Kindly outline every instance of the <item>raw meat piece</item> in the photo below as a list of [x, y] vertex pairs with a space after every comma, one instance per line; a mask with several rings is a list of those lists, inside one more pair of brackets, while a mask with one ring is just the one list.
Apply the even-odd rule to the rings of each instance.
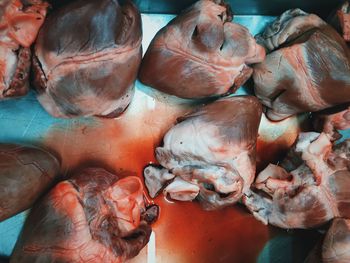
[[163, 168], [164, 169], [157, 167], [150, 165], [144, 170], [145, 176], [145, 184], [148, 190], [149, 194], [152, 198], [156, 197], [159, 192], [167, 182], [175, 177], [175, 175], [171, 174], [167, 169]]
[[309, 254], [307, 258], [303, 263], [346, 263], [350, 262], [350, 254], [349, 250], [350, 242], [350, 220], [343, 218], [335, 218], [332, 222], [328, 231], [324, 237], [319, 241]]
[[331, 25], [335, 27], [340, 34], [342, 34], [344, 39], [349, 42], [350, 40], [350, 2], [347, 0], [336, 10], [337, 11], [333, 14], [332, 14], [328, 20]]
[[244, 203], [256, 218], [266, 224], [268, 223], [283, 228], [307, 228], [319, 226], [336, 217], [350, 217], [350, 172], [350, 139], [339, 145], [333, 147], [327, 135], [323, 133], [302, 133], [296, 145], [293, 150], [295, 159], [301, 158], [302, 164], [295, 167], [292, 171], [288, 172], [282, 167], [271, 164], [263, 171], [258, 175], [254, 184], [255, 188], [265, 193], [251, 191], [246, 193], [243, 199]]
[[58, 178], [60, 167], [59, 161], [52, 155], [46, 151], [37, 148], [6, 144], [0, 144], [0, 222], [14, 215], [31, 207], [34, 203]]
[[334, 219], [330, 228], [327, 233], [325, 238], [323, 242], [322, 251], [322, 257], [323, 263], [346, 263], [350, 262], [350, 220], [348, 219], [338, 218]]
[[285, 12], [261, 34], [257, 36], [257, 42], [265, 46], [268, 53], [264, 62], [255, 65], [253, 75], [256, 95], [267, 108], [267, 116], [272, 120], [280, 120], [298, 113], [321, 110], [345, 103], [350, 101], [350, 50], [341, 36], [330, 26], [314, 14], [308, 14], [299, 9], [293, 9]]
[[158, 207], [154, 205], [146, 208], [143, 197], [143, 189], [141, 181], [138, 177], [132, 176], [125, 177], [121, 179], [101, 168], [88, 168], [77, 174], [70, 179], [60, 183], [38, 203], [34, 206], [27, 220], [10, 261], [18, 263], [23, 262], [102, 262], [111, 263], [122, 262], [137, 255], [142, 248], [147, 244], [151, 233], [150, 224], [158, 217]]
[[195, 199], [199, 193], [201, 188], [197, 185], [186, 181], [181, 178], [177, 177], [175, 177], [175, 179], [164, 189], [164, 193], [165, 195], [169, 195], [172, 199], [182, 201], [191, 201]]
[[164, 146], [156, 148], [156, 157], [158, 161], [164, 168], [159, 170], [153, 166], [146, 167], [144, 173], [146, 184], [152, 197], [164, 186], [166, 181], [176, 177], [164, 190], [172, 199], [189, 201], [196, 198], [206, 210], [217, 209], [237, 202], [245, 191], [249, 188], [254, 179], [256, 162], [256, 144], [262, 109], [258, 100], [253, 96], [224, 97], [181, 118], [179, 123], [167, 132], [163, 140]]
[[93, 0], [78, 0], [68, 4], [50, 14], [39, 33], [35, 48], [35, 53], [33, 59], [34, 83], [38, 93], [38, 99], [45, 109], [55, 117], [66, 117], [89, 116], [93, 115], [109, 117], [117, 117], [128, 107], [133, 95], [133, 88], [142, 55], [141, 45], [142, 33], [140, 13], [130, 1], [104, 0], [97, 1]]
[[163, 92], [183, 98], [199, 98], [222, 94], [235, 91], [251, 77], [252, 69], [247, 65], [263, 61], [265, 54], [264, 49], [256, 43], [246, 27], [231, 22], [232, 16], [229, 6], [222, 1], [201, 0], [184, 11], [157, 33], [143, 59], [139, 75], [141, 82]]
[[48, 5], [46, 2], [39, 0], [4, 0], [0, 2], [0, 90], [0, 99], [22, 96], [28, 92], [29, 84], [29, 74], [31, 62], [31, 51], [30, 47], [35, 40], [38, 32], [44, 21]]
[[316, 113], [313, 117], [313, 124], [315, 129], [320, 132], [324, 132], [328, 134], [332, 140], [336, 140], [342, 137], [338, 132], [338, 130], [343, 130], [350, 129], [350, 105], [342, 105], [342, 106]]

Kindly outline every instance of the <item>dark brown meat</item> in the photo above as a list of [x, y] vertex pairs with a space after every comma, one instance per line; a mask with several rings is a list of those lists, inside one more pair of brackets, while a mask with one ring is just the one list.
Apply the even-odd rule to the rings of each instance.
[[44, 21], [48, 4], [40, 0], [23, 1], [17, 0], [4, 0], [0, 2], [0, 90], [0, 99], [12, 97], [24, 96], [27, 92], [29, 87], [29, 74], [31, 62], [31, 52], [30, 47], [34, 41], [40, 28]]
[[75, 175], [69, 180], [60, 183], [38, 203], [33, 207], [18, 241], [10, 261], [18, 263], [25, 262], [31, 263], [40, 262], [96, 262], [115, 263], [122, 262], [137, 255], [142, 248], [147, 244], [151, 233], [150, 225], [158, 216], [158, 206], [145, 207], [143, 196], [143, 189], [141, 181], [138, 177], [130, 176], [120, 179], [115, 175], [100, 168], [89, 168]]
[[299, 9], [285, 11], [274, 23], [267, 27], [263, 33], [257, 37], [257, 42], [265, 46], [268, 53], [265, 61], [254, 66], [254, 73], [255, 93], [267, 108], [267, 116], [273, 120], [279, 120], [301, 112], [318, 111], [350, 101], [350, 50], [341, 36], [331, 27], [315, 15], [306, 13]]
[[57, 179], [59, 172], [59, 162], [53, 155], [41, 149], [16, 145], [4, 144], [0, 144], [0, 222], [14, 215], [31, 207], [34, 203]]
[[332, 140], [336, 140], [342, 137], [337, 130], [343, 130], [350, 129], [350, 105], [342, 105], [341, 107], [337, 107], [333, 109], [324, 110], [324, 111], [313, 114], [313, 124], [315, 129], [320, 132], [324, 132], [328, 134]]
[[330, 16], [329, 20], [328, 20], [330, 24], [336, 28], [338, 32], [342, 35], [345, 40], [345, 41], [350, 42], [350, 2], [347, 0], [345, 0], [343, 4], [337, 9], [335, 13]]
[[267, 223], [284, 228], [307, 228], [319, 226], [336, 217], [350, 217], [350, 139], [339, 145], [332, 147], [329, 137], [325, 134], [311, 133], [305, 133], [300, 135], [299, 140], [293, 150], [296, 159], [301, 158], [302, 164], [288, 172], [282, 167], [271, 164], [257, 176], [254, 186], [266, 195], [252, 191], [244, 196], [244, 203], [256, 218], [267, 224]]
[[106, 0], [80, 0], [72, 2], [53, 12], [45, 22], [39, 34], [35, 47], [35, 52], [33, 60], [34, 84], [38, 92], [38, 99], [45, 109], [55, 117], [70, 117], [95, 115], [100, 116], [115, 117], [121, 114], [127, 107], [132, 99], [134, 83], [141, 60], [141, 45], [142, 33], [140, 13], [130, 1]]
[[183, 98], [199, 98], [224, 94], [231, 90], [233, 92], [250, 78], [253, 70], [247, 65], [263, 61], [265, 52], [263, 48], [257, 44], [246, 28], [238, 24], [231, 23], [232, 16], [228, 6], [221, 1], [201, 0], [184, 11], [157, 33], [146, 53], [141, 66], [139, 77], [143, 83], [166, 93]]
[[156, 148], [156, 158], [164, 169], [159, 169], [153, 166], [148, 166], [144, 171], [146, 185], [152, 197], [158, 193], [167, 181], [171, 183], [164, 189], [165, 194], [176, 200], [189, 201], [196, 199], [202, 204], [205, 209], [217, 209], [237, 202], [245, 191], [249, 188], [254, 179], [256, 163], [256, 143], [261, 114], [261, 105], [255, 97], [249, 96], [240, 96], [236, 97], [229, 97], [218, 100], [180, 119], [180, 122], [167, 132], [163, 140], [164, 146]]

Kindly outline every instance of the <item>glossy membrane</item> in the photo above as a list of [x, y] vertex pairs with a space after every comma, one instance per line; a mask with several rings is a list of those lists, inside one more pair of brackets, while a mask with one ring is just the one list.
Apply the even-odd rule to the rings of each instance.
[[[63, 169], [62, 173], [66, 174], [80, 166], [95, 164], [107, 166], [113, 170], [128, 170], [140, 176], [145, 165], [155, 161], [154, 148], [159, 145], [165, 133], [173, 124], [177, 117], [181, 116], [198, 103], [188, 100], [180, 100], [156, 91], [137, 82], [134, 99], [124, 115], [116, 120], [107, 120], [95, 118], [80, 118], [71, 120], [55, 119], [45, 112], [36, 99], [33, 92], [21, 99], [0, 102], [0, 141], [5, 142], [30, 143], [48, 146], [62, 155]], [[279, 262], [271, 259], [282, 259], [286, 262], [301, 262], [313, 245], [318, 236], [315, 232], [286, 232], [263, 226], [239, 206], [228, 208], [223, 211], [204, 213], [196, 203], [170, 203], [161, 196], [154, 201], [162, 206], [159, 222], [154, 225], [154, 232], [147, 246], [133, 262], [164, 262], [164, 258], [169, 262], [213, 262], [214, 258], [222, 262]], [[274, 156], [283, 154], [296, 137], [299, 122], [302, 118], [292, 118], [275, 125], [263, 118], [258, 145], [258, 160], [262, 163], [267, 162], [266, 155]], [[27, 213], [23, 213], [0, 224], [0, 255], [8, 256], [11, 252]], [[157, 31], [173, 18], [173, 15], [143, 14], [143, 48], [144, 52]], [[253, 35], [262, 30], [274, 17], [264, 16], [236, 16], [235, 21], [248, 27]], [[250, 89], [242, 86], [236, 93], [238, 95], [247, 94]]]

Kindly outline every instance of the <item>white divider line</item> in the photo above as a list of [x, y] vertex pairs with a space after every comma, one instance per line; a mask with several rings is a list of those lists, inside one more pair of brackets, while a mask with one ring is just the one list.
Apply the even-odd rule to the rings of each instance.
[[155, 233], [156, 232], [152, 231], [148, 244], [147, 249], [147, 263], [156, 263], [156, 244]]

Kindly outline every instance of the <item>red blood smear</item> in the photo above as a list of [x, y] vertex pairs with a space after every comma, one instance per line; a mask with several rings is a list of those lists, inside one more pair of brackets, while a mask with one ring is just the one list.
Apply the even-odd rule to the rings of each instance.
[[267, 167], [267, 165], [271, 163], [276, 164], [284, 159], [284, 158], [297, 139], [300, 132], [306, 132], [310, 130], [309, 123], [308, 115], [304, 115], [297, 118], [293, 117], [280, 122], [272, 122], [263, 117], [261, 123], [260, 122], [259, 134], [257, 142], [257, 174]]
[[281, 161], [283, 160], [290, 148], [293, 143], [283, 142], [279, 140], [269, 142], [261, 140], [257, 140], [257, 173], [261, 172], [261, 171], [267, 167], [267, 165], [271, 163], [276, 164]]
[[[210, 212], [205, 211], [195, 202], [184, 202], [168, 203], [161, 194], [154, 202], [160, 206], [160, 217], [153, 227], [156, 238], [156, 252], [157, 262], [177, 263], [198, 262], [254, 262], [267, 241], [273, 237], [269, 228], [257, 221], [254, 217], [241, 207], [237, 205], [222, 210]], [[79, 123], [53, 127], [45, 139], [46, 146], [59, 153], [62, 159], [64, 173], [69, 174], [73, 171], [82, 167], [99, 165], [113, 171], [125, 171], [121, 174], [142, 176], [143, 169], [149, 162], [155, 162], [154, 149], [160, 144], [165, 133], [178, 117], [182, 115], [184, 111], [179, 111], [171, 115], [166, 111], [161, 114], [159, 108], [156, 121], [150, 115], [133, 118], [125, 117], [115, 120], [95, 119], [90, 123]], [[279, 154], [279, 149], [267, 155], [266, 148], [270, 151], [269, 144], [258, 142], [258, 151], [263, 158], [259, 158], [266, 162], [272, 157]], [[146, 262], [147, 250], [145, 248], [133, 262]]]
[[156, 235], [157, 255], [160, 262], [167, 262], [171, 263], [184, 262], [192, 263], [199, 262], [203, 263], [220, 262], [256, 262], [257, 257], [269, 238], [269, 229], [253, 218], [254, 217], [238, 206], [234, 206], [218, 211], [203, 211], [197, 202], [178, 202], [171, 204], [164, 200], [163, 195], [154, 201], [161, 206], [161, 215], [154, 227]]
[[155, 161], [153, 148], [161, 142], [155, 138], [149, 136], [129, 138], [125, 140], [120, 138], [127, 134], [128, 130], [118, 123], [113, 120], [97, 120], [97, 123], [91, 124], [79, 124], [71, 128], [54, 127], [45, 139], [45, 144], [59, 155], [62, 159], [62, 169], [65, 174], [71, 174], [71, 172], [83, 167], [92, 166], [101, 166], [109, 170], [115, 171], [126, 170], [133, 174], [142, 174], [143, 167], [151, 161]]
[[87, 121], [81, 121], [79, 120], [53, 126], [50, 131], [45, 137], [44, 144], [58, 153], [62, 159], [62, 167], [66, 173], [84, 166], [100, 165], [113, 171], [126, 170], [141, 175], [144, 167], [150, 162], [155, 162], [154, 151], [155, 147], [160, 144], [165, 133], [174, 123], [178, 117], [188, 111], [188, 107], [180, 107], [169, 104], [158, 102], [158, 106], [150, 110], [148, 106], [149, 100], [143, 101], [139, 101], [135, 99], [127, 112], [117, 119], [106, 119], [92, 118]]

